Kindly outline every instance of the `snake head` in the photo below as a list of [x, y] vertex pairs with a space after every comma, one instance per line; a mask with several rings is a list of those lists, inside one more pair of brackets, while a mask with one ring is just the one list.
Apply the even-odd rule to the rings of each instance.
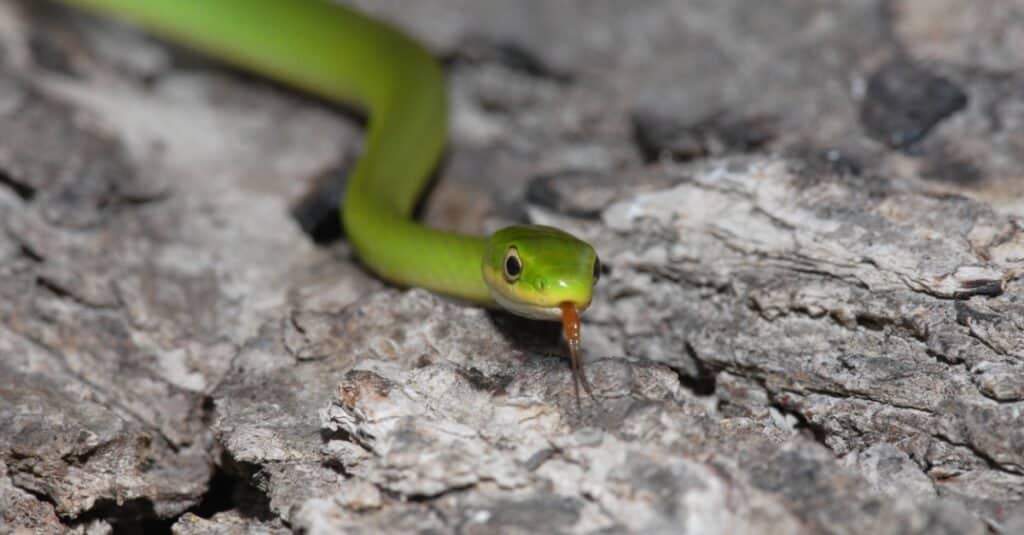
[[563, 304], [572, 304], [579, 313], [590, 305], [593, 287], [600, 273], [600, 264], [596, 253], [592, 246], [568, 233], [552, 227], [537, 225], [522, 225], [504, 228], [490, 236], [482, 265], [483, 276], [493, 298], [500, 306], [516, 314], [529, 318], [547, 320], [563, 320]]

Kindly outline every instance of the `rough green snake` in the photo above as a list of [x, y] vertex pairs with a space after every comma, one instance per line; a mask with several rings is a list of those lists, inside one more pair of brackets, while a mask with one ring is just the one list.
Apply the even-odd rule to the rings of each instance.
[[369, 117], [365, 148], [350, 177], [341, 211], [344, 228], [361, 261], [383, 279], [403, 286], [418, 287], [481, 304], [500, 307], [533, 319], [562, 320], [571, 355], [577, 397], [580, 382], [591, 392], [582, 370], [578, 313], [588, 308], [600, 268], [594, 248], [560, 229], [535, 225], [511, 226], [486, 237], [467, 236], [431, 228], [414, 222], [411, 213], [444, 149], [447, 127], [447, 98], [443, 74], [436, 60], [418, 43], [390, 26], [324, 0], [64, 0], [69, 4], [121, 16], [182, 44], [331, 100], [363, 108]]

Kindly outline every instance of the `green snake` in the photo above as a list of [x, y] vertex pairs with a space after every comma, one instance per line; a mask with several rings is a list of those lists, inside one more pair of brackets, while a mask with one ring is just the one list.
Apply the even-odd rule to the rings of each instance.
[[397, 285], [421, 288], [487, 306], [496, 306], [533, 319], [560, 320], [569, 347], [577, 399], [580, 383], [593, 396], [582, 369], [578, 314], [588, 307], [601, 269], [594, 247], [565, 232], [548, 226], [528, 225], [506, 227], [488, 237], [468, 236], [427, 227], [412, 220], [412, 212], [445, 148], [447, 127], [447, 99], [444, 75], [435, 57], [404, 33], [352, 10], [320, 0], [64, 0], [69, 4], [119, 16], [186, 46], [333, 101], [362, 108], [368, 115], [365, 149], [350, 175], [341, 212], [343, 227], [360, 260], [378, 276]]

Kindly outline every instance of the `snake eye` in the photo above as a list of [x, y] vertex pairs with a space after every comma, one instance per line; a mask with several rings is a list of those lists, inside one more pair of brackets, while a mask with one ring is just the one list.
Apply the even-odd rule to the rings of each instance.
[[601, 273], [601, 266], [599, 258], [595, 254], [595, 258], [593, 266], [592, 283], [594, 285], [596, 285], [600, 277]]
[[504, 264], [504, 275], [507, 282], [514, 283], [520, 277], [522, 270], [522, 262], [516, 247], [510, 247], [506, 253]]

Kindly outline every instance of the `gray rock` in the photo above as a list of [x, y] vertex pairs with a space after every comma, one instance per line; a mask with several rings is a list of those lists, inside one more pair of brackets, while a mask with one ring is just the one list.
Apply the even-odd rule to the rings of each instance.
[[[358, 125], [321, 104], [228, 71], [122, 27], [32, 2], [0, 1], [0, 531], [101, 533], [158, 519], [178, 533], [448, 533], [1016, 533], [1024, 523], [1024, 299], [1020, 284], [1024, 255], [1020, 74], [1011, 44], [1020, 31], [1009, 2], [996, 2], [986, 17], [939, 2], [750, 3], [737, 0], [627, 3], [362, 2], [367, 8], [419, 35], [447, 59], [452, 98], [452, 152], [423, 214], [427, 224], [475, 232], [519, 219], [562, 226], [593, 242], [607, 268], [584, 320], [585, 370], [597, 396], [577, 406], [558, 328], [383, 284], [363, 270], [345, 245], [315, 246], [290, 217], [296, 204], [357, 147]], [[870, 137], [858, 110], [871, 105], [870, 75], [913, 64], [917, 90], [941, 80], [963, 92], [926, 121], [912, 113], [872, 134], [913, 133], [914, 147], [896, 151]], [[637, 146], [636, 117], [660, 132], [653, 147]]]

